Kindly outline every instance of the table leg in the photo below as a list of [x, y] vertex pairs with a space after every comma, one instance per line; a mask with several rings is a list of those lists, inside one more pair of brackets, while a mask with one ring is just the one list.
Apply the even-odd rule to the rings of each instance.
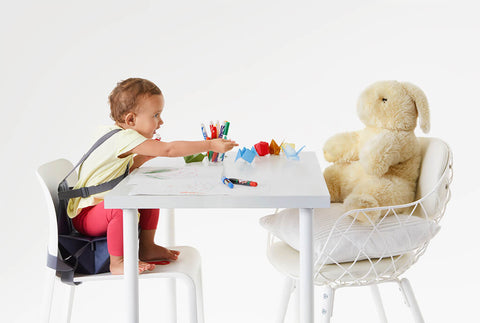
[[299, 286], [300, 310], [300, 323], [314, 323], [314, 312], [313, 308], [314, 296], [313, 271], [313, 231], [312, 227], [313, 217], [313, 209], [305, 208], [301, 208], [299, 211], [300, 259], [300, 282]]
[[175, 209], [163, 209], [160, 211], [164, 214], [161, 215], [164, 220], [163, 219], [162, 225], [163, 229], [162, 231], [162, 235], [164, 238], [163, 240], [166, 246], [170, 247], [175, 245]]
[[138, 211], [135, 209], [123, 209], [123, 224], [124, 246], [124, 272], [125, 294], [126, 303], [125, 306], [126, 312], [125, 321], [128, 323], [139, 323], [139, 295], [138, 272]]

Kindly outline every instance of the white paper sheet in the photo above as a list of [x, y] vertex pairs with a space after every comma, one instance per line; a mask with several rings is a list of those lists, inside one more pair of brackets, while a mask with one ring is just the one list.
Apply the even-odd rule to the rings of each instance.
[[185, 166], [146, 167], [141, 167], [132, 177], [130, 175], [128, 184], [133, 186], [130, 195], [169, 195], [192, 194], [202, 195], [203, 194], [226, 194], [229, 188], [222, 184], [221, 180], [223, 171], [223, 167], [219, 166], [210, 166], [202, 164], [190, 164]]

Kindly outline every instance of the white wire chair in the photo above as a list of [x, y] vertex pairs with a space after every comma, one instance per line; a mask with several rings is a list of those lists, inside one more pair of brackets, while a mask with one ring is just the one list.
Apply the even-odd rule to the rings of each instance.
[[[341, 287], [370, 285], [380, 319], [383, 323], [387, 321], [377, 284], [385, 282], [397, 282], [407, 304], [411, 309], [415, 322], [424, 322], [423, 318], [409, 282], [406, 278], [399, 278], [406, 270], [412, 266], [425, 251], [433, 234], [427, 239], [407, 252], [393, 255], [387, 252], [390, 237], [384, 230], [388, 223], [389, 227], [395, 226], [401, 230], [409, 220], [423, 219], [433, 225], [438, 225], [443, 216], [450, 197], [450, 185], [453, 175], [451, 150], [445, 142], [435, 138], [419, 138], [422, 151], [422, 162], [419, 179], [417, 185], [416, 201], [409, 204], [354, 210], [344, 213], [340, 212], [337, 220], [333, 222], [323, 245], [318, 247], [314, 264], [314, 284], [323, 287], [321, 316], [323, 322], [329, 322], [332, 314], [334, 292]], [[269, 233], [267, 256], [274, 267], [287, 276], [277, 322], [284, 322], [291, 293], [295, 290], [299, 277], [299, 253], [285, 242], [278, 239], [273, 234]], [[372, 210], [381, 210], [383, 215], [379, 221], [363, 227], [369, 230], [362, 241], [352, 241], [350, 233], [360, 225], [355, 219], [361, 214]], [[344, 259], [339, 260], [336, 251], [346, 244], [354, 249], [354, 256], [346, 263]], [[378, 249], [386, 252], [372, 256], [366, 247], [374, 235]], [[322, 210], [315, 210], [317, 214], [322, 215]]]

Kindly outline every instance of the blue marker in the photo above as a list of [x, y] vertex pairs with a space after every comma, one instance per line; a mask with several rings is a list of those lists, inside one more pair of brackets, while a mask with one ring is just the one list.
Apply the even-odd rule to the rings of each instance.
[[219, 134], [219, 138], [223, 138], [223, 134], [225, 126], [225, 120], [221, 125]]
[[231, 189], [235, 188], [234, 187], [233, 183], [226, 177], [224, 175], [222, 178], [222, 182], [226, 185]]
[[207, 136], [208, 138], [204, 124], [202, 122], [201, 127], [202, 133], [204, 137], [205, 140], [207, 140]]

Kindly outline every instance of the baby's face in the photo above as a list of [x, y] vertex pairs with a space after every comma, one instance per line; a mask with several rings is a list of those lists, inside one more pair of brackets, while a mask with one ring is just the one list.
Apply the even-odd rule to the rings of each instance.
[[138, 103], [138, 107], [135, 116], [135, 124], [132, 128], [142, 135], [147, 138], [151, 138], [155, 135], [155, 131], [163, 124], [163, 120], [161, 118], [161, 114], [163, 110], [164, 104], [164, 99], [162, 95], [153, 95], [141, 98]]

